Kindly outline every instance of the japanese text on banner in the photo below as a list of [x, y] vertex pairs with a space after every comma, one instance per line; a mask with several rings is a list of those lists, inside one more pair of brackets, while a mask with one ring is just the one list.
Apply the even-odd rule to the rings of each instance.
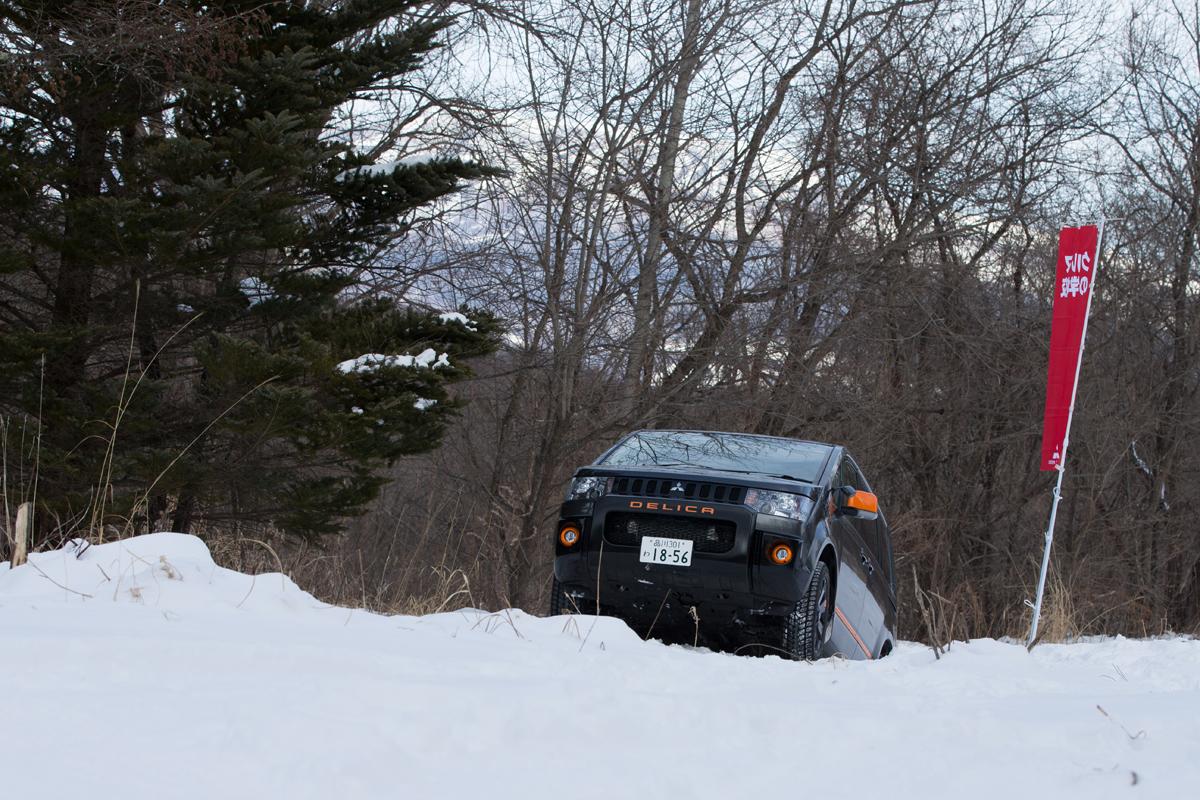
[[1052, 470], [1060, 468], [1071, 412], [1090, 294], [1094, 286], [1098, 232], [1096, 226], [1082, 226], [1077, 228], [1065, 228], [1060, 232], [1051, 335], [1041, 461], [1041, 470]]

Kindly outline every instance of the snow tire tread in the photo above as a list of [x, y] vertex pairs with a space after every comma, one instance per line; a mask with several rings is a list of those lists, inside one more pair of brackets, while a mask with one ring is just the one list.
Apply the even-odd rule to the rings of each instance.
[[574, 613], [574, 609], [561, 584], [557, 578], [553, 578], [550, 601], [550, 616], [555, 616]]
[[824, 562], [819, 562], [814, 570], [805, 594], [784, 620], [783, 647], [791, 657], [798, 660], [813, 661], [820, 657], [820, 651], [824, 643], [823, 636], [817, 636], [819, 619], [823, 611], [820, 607], [821, 589], [822, 583], [826, 583], [826, 596], [828, 596], [828, 568]]

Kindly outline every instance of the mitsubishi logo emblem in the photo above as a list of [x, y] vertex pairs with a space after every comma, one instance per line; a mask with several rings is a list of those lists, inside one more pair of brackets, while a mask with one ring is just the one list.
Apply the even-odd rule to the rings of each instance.
[[682, 494], [684, 491], [684, 487], [683, 483], [677, 482], [670, 487], [670, 492], [673, 494]]

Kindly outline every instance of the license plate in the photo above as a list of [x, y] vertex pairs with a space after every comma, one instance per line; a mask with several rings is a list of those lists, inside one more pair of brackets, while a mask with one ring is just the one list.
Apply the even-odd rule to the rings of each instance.
[[640, 562], [663, 564], [686, 567], [691, 565], [692, 559], [693, 541], [685, 540], [645, 536], [641, 540]]

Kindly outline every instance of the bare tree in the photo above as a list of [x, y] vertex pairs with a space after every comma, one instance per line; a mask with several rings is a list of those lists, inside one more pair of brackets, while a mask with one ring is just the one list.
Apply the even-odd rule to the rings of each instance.
[[[1024, 631], [1050, 485], [1037, 469], [1056, 228], [1105, 211], [1126, 219], [1109, 227], [1087, 353], [1048, 605], [1056, 634], [1194, 629], [1200, 622], [1200, 548], [1188, 523], [1198, 500], [1197, 210], [1200, 206], [1200, 65], [1196, 5], [1141, 9], [1116, 38], [1072, 0], [832, 0], [816, 4], [779, 0], [548, 0], [527, 5], [525, 23], [488, 32], [488, 107], [504, 109], [500, 134], [462, 137], [510, 175], [410, 235], [394, 252], [397, 269], [377, 285], [432, 304], [486, 306], [510, 320], [509, 350], [480, 367], [461, 426], [437, 455], [401, 467], [387, 499], [339, 564], [364, 557], [363, 578], [377, 581], [379, 604], [402, 608], [410, 594], [444, 590], [447, 567], [470, 577], [472, 603], [538, 606], [548, 585], [551, 524], [565, 479], [626, 429], [646, 425], [739, 429], [847, 443], [875, 479], [897, 538], [902, 605], [925, 599], [927, 619], [904, 615], [905, 636], [942, 638]], [[396, 541], [429, 559], [424, 579], [411, 578], [421, 559], [395, 568]], [[434, 513], [447, 516], [447, 550], [433, 548]], [[367, 133], [387, 141], [387, 111]]]

